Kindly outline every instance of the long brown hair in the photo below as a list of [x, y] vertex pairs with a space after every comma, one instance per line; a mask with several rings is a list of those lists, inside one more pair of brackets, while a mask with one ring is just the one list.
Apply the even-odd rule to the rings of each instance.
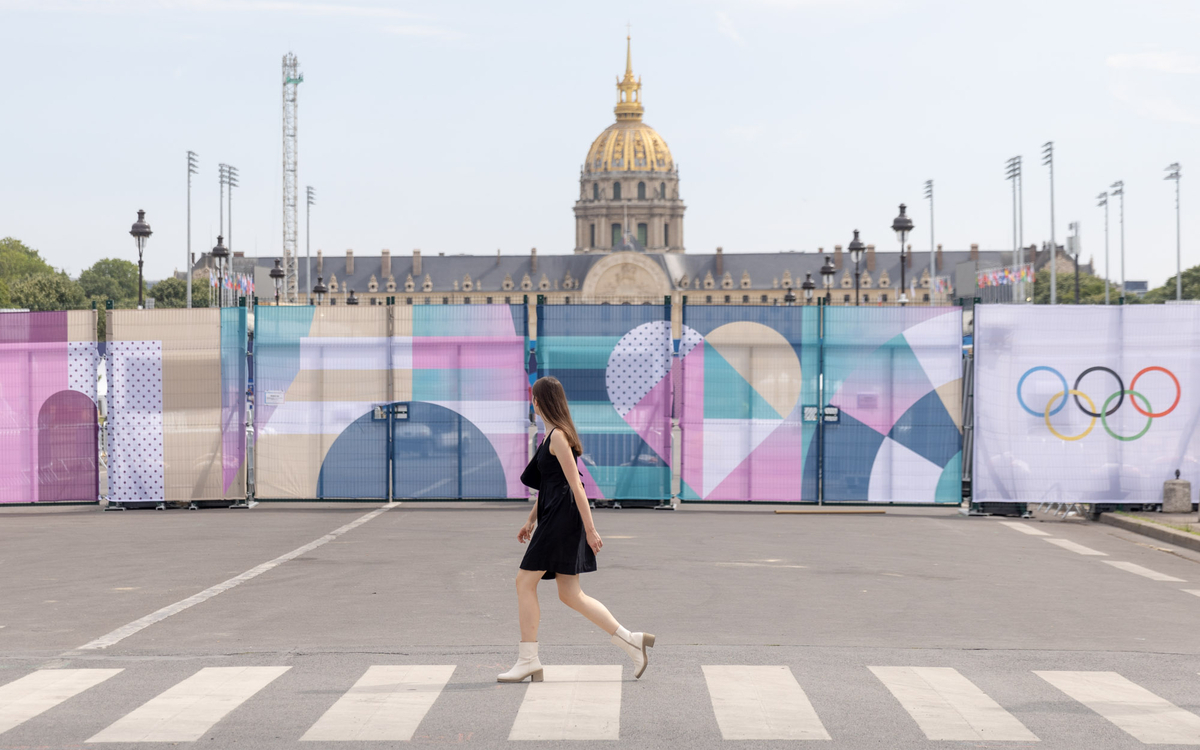
[[531, 387], [532, 395], [537, 401], [544, 420], [549, 423], [548, 427], [557, 427], [563, 432], [575, 456], [582, 455], [582, 446], [573, 422], [563, 386], [557, 378], [550, 376], [545, 376], [538, 379]]

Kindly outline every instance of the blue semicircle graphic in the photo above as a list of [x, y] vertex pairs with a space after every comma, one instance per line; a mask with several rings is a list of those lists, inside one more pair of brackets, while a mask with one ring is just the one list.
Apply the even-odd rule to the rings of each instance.
[[[490, 441], [473, 423], [450, 409], [426, 402], [409, 402], [407, 420], [394, 420], [393, 427], [394, 474], [393, 493], [394, 499], [417, 498], [507, 498], [507, 485], [502, 464]], [[387, 420], [374, 420], [370, 412], [355, 420], [336, 439], [323, 462], [318, 481], [318, 498], [358, 498], [383, 499], [387, 497]]]

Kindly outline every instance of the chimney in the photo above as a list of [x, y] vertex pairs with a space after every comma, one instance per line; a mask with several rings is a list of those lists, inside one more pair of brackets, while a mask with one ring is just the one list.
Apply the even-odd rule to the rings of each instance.
[[234, 251], [233, 253], [233, 257], [236, 258], [244, 258], [245, 256], [245, 252], [243, 251]]
[[719, 246], [716, 248], [715, 267], [715, 276], [720, 277], [724, 275], [723, 260], [723, 248]]
[[843, 258], [843, 247], [840, 245], [834, 245], [834, 266], [836, 270], [842, 270]]
[[970, 246], [970, 259], [973, 261], [978, 261], [979, 257], [979, 245], [976, 243], [972, 243]]
[[870, 272], [875, 272], [875, 246], [869, 243], [866, 247], [866, 270]]
[[906, 260], [906, 269], [912, 269], [913, 263], [913, 257], [912, 246], [910, 243], [907, 247]]
[[531, 248], [531, 273], [536, 273], [538, 269], [537, 260], [537, 252], [536, 247]]
[[386, 279], [387, 277], [391, 276], [391, 263], [390, 250], [384, 248], [381, 252], [381, 276]]
[[323, 253], [321, 249], [318, 249], [317, 256], [317, 269], [318, 273], [323, 273]]
[[422, 261], [420, 249], [414, 249], [412, 253], [412, 273], [414, 277], [419, 277], [422, 273]]
[[935, 260], [936, 269], [933, 273], [940, 273], [943, 267], [943, 248], [941, 244], [937, 245]]
[[346, 252], [346, 261], [345, 261], [347, 278], [348, 277], [354, 274], [354, 258], [352, 249], [347, 249]]
[[501, 263], [501, 253], [499, 248], [497, 248], [496, 264], [498, 267]]

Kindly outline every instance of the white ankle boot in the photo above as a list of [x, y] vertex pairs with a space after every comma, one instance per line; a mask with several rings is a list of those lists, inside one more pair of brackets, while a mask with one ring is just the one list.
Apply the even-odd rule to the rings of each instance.
[[508, 671], [497, 676], [498, 682], [513, 683], [522, 681], [528, 676], [532, 682], [543, 682], [543, 668], [538, 657], [538, 642], [519, 642], [519, 658], [515, 665]]
[[655, 635], [647, 633], [637, 632], [632, 633], [623, 627], [619, 626], [616, 632], [611, 638], [611, 642], [621, 648], [633, 659], [635, 667], [635, 678], [639, 678], [645, 670], [648, 664], [648, 656], [646, 649], [653, 646], [655, 642]]

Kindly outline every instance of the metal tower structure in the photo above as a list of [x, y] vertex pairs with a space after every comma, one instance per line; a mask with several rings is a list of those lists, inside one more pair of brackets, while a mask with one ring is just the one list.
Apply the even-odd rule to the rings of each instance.
[[295, 302], [297, 290], [297, 248], [298, 236], [297, 203], [298, 194], [297, 175], [297, 126], [298, 116], [297, 97], [298, 85], [304, 81], [298, 69], [298, 58], [290, 52], [283, 57], [282, 67], [283, 77], [282, 101], [283, 107], [282, 123], [283, 139], [283, 258], [285, 297], [288, 302]]

